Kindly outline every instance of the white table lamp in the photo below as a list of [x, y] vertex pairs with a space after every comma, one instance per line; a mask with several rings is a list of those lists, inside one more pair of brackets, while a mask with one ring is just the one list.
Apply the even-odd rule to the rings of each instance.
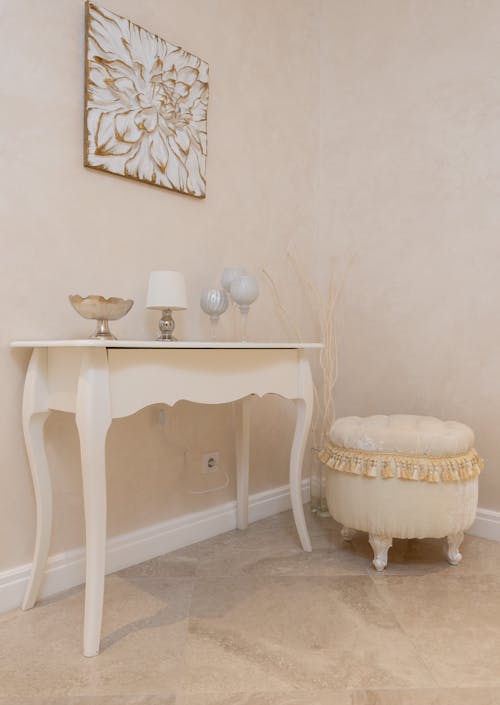
[[173, 335], [175, 324], [172, 315], [172, 310], [182, 310], [187, 308], [187, 301], [185, 281], [183, 274], [175, 271], [154, 271], [150, 273], [147, 298], [146, 308], [160, 310], [163, 312], [159, 324], [160, 333], [157, 340], [166, 341], [174, 341], [177, 339]]

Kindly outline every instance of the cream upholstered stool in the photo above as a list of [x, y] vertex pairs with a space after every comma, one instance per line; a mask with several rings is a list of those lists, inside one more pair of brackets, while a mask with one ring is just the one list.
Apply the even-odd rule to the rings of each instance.
[[354, 529], [368, 532], [374, 555], [373, 565], [380, 571], [387, 565], [387, 554], [394, 538], [448, 537], [448, 561], [456, 566], [462, 558], [459, 549], [465, 531], [474, 521], [477, 506], [478, 476], [482, 468], [482, 462], [474, 448], [474, 433], [469, 427], [461, 423], [424, 416], [402, 415], [364, 417], [347, 417], [338, 419], [331, 429], [330, 442], [320, 454], [320, 458], [330, 469], [327, 480], [327, 502], [331, 515], [343, 525], [342, 536], [349, 541]]

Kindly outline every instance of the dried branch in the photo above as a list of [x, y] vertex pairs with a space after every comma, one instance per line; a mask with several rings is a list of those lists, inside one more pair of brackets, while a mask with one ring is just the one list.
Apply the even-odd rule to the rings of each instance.
[[302, 342], [302, 339], [300, 331], [294, 322], [292, 317], [282, 303], [274, 280], [270, 273], [264, 268], [261, 270], [270, 286], [274, 301], [281, 319], [284, 324], [285, 328], [292, 328], [296, 341]]
[[[318, 287], [312, 283], [304, 268], [302, 259], [291, 245], [287, 252], [287, 257], [303, 291], [311, 311], [311, 318], [316, 321], [320, 339], [324, 347], [320, 350], [319, 361], [321, 372], [321, 379], [314, 382], [314, 410], [312, 426], [312, 438], [314, 447], [317, 451], [324, 445], [335, 417], [334, 389], [337, 379], [338, 363], [335, 324], [335, 310], [340, 293], [345, 283], [348, 271], [352, 262], [352, 257], [337, 288], [335, 285], [334, 262], [332, 257], [326, 297], [323, 297]], [[301, 333], [281, 299], [274, 279], [267, 269], [262, 269], [263, 273], [270, 287], [274, 302], [284, 327], [292, 331], [298, 341], [302, 340]]]

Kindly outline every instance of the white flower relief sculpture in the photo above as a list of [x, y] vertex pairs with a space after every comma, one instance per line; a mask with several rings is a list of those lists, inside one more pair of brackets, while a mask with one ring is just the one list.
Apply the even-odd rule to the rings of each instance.
[[207, 145], [208, 63], [127, 20], [92, 3], [87, 2], [86, 121], [86, 136], [85, 165], [137, 179], [198, 197], [204, 197], [206, 192], [206, 161]]

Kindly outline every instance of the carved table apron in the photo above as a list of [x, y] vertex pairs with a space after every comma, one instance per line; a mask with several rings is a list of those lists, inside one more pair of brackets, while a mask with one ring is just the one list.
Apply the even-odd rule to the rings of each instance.
[[104, 589], [106, 534], [106, 500], [105, 441], [112, 419], [130, 415], [151, 404], [160, 403], [172, 405], [181, 400], [207, 404], [238, 402], [238, 419], [236, 435], [237, 527], [244, 530], [248, 523], [249, 419], [248, 396], [253, 395], [275, 394], [294, 401], [297, 413], [290, 463], [290, 492], [294, 519], [303, 549], [310, 552], [311, 544], [305, 521], [301, 493], [302, 463], [310, 427], [313, 405], [313, 391], [310, 367], [305, 355], [306, 348], [320, 348], [320, 344], [184, 343], [164, 343], [137, 341], [30, 341], [13, 343], [11, 347], [31, 347], [33, 351], [26, 377], [23, 401], [23, 430], [34, 485], [37, 511], [35, 551], [31, 575], [22, 607], [29, 610], [36, 603], [48, 556], [52, 519], [52, 491], [44, 443], [43, 427], [51, 409], [75, 413], [80, 442], [86, 541], [86, 577], [83, 652], [85, 656], [96, 656], [99, 651]]

